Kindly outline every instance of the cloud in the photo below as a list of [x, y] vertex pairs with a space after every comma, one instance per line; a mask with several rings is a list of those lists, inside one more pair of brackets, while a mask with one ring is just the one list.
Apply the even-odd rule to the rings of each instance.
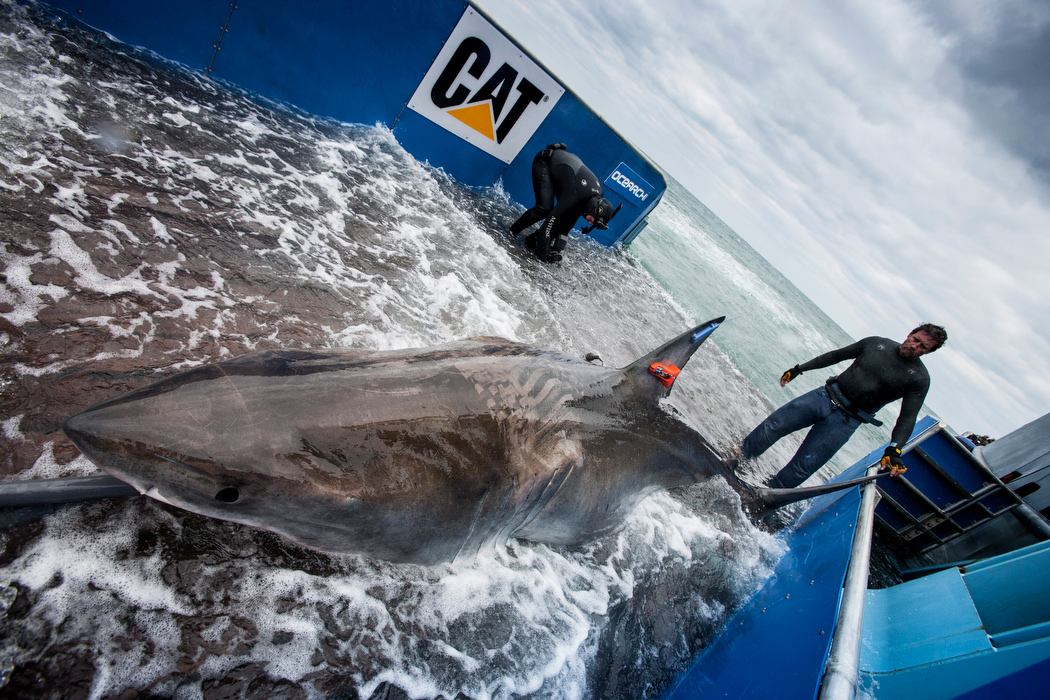
[[952, 337], [947, 348], [928, 360], [934, 379], [929, 405], [956, 427], [997, 435], [1047, 412], [1050, 403], [1050, 306], [1041, 300], [1050, 296], [1050, 196], [1043, 173], [1050, 146], [1048, 6], [1037, 4], [898, 2], [852, 4], [748, 2], [744, 0], [602, 3], [598, 0], [519, 3], [489, 0], [483, 5], [567, 84], [750, 243], [855, 338], [875, 334], [901, 338], [920, 320], [944, 324]]
[[1034, 2], [1006, 3], [980, 2], [931, 2], [927, 0], [916, 5], [947, 46], [946, 59], [958, 73], [957, 95], [983, 129], [994, 136], [1017, 157], [1026, 162], [1034, 175], [1050, 188], [1050, 40], [1050, 4]]

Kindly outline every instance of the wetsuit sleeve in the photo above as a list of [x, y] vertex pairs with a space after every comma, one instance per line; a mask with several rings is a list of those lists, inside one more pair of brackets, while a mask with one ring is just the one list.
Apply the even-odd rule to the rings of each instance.
[[846, 360], [856, 359], [860, 355], [865, 341], [863, 340], [845, 347], [830, 351], [799, 365], [801, 371], [807, 371], [827, 367]]
[[909, 391], [904, 395], [901, 410], [891, 435], [891, 441], [900, 447], [904, 445], [910, 437], [915, 425], [918, 413], [922, 406], [930, 385], [926, 381], [923, 385]]

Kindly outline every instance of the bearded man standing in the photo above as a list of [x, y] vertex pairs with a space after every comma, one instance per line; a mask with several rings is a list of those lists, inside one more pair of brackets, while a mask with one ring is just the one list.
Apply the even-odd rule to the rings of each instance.
[[892, 468], [895, 474], [903, 468], [900, 449], [910, 437], [930, 384], [929, 374], [919, 358], [940, 348], [948, 338], [944, 328], [926, 322], [913, 330], [902, 344], [877, 335], [829, 352], [785, 371], [780, 381], [782, 387], [805, 371], [827, 367], [846, 360], [854, 360], [839, 376], [828, 379], [825, 385], [796, 398], [775, 411], [746, 437], [740, 447], [741, 457], [757, 457], [786, 435], [808, 427], [809, 431], [795, 455], [771, 480], [769, 486], [775, 488], [791, 488], [797, 486], [830, 460], [862, 423], [882, 424], [874, 417], [877, 411], [894, 400], [903, 399], [901, 410], [881, 462], [883, 469]]

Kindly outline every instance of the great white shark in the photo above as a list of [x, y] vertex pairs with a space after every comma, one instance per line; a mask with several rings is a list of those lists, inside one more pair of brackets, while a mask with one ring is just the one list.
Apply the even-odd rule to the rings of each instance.
[[775, 491], [748, 487], [698, 432], [665, 404], [678, 372], [725, 317], [692, 328], [624, 368], [617, 369], [500, 338], [482, 337], [421, 349], [374, 351], [355, 349], [295, 349], [262, 351], [186, 371], [83, 411], [65, 421], [64, 432], [93, 463], [149, 497], [192, 512], [274, 531], [304, 546], [333, 553], [357, 553], [389, 561], [428, 564], [473, 558], [481, 548], [518, 538], [555, 545], [579, 545], [616, 530], [641, 500], [655, 491], [722, 477], [752, 506], [799, 500], [827, 491], [827, 487]]

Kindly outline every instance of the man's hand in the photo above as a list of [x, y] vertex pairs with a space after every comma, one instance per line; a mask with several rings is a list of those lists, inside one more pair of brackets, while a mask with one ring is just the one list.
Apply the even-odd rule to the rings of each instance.
[[780, 380], [780, 387], [784, 386], [795, 378], [803, 373], [798, 364], [784, 372]]
[[891, 477], [895, 477], [900, 474], [908, 471], [901, 458], [901, 451], [896, 445], [890, 444], [884, 452], [884, 455], [880, 461], [880, 471], [891, 469]]

